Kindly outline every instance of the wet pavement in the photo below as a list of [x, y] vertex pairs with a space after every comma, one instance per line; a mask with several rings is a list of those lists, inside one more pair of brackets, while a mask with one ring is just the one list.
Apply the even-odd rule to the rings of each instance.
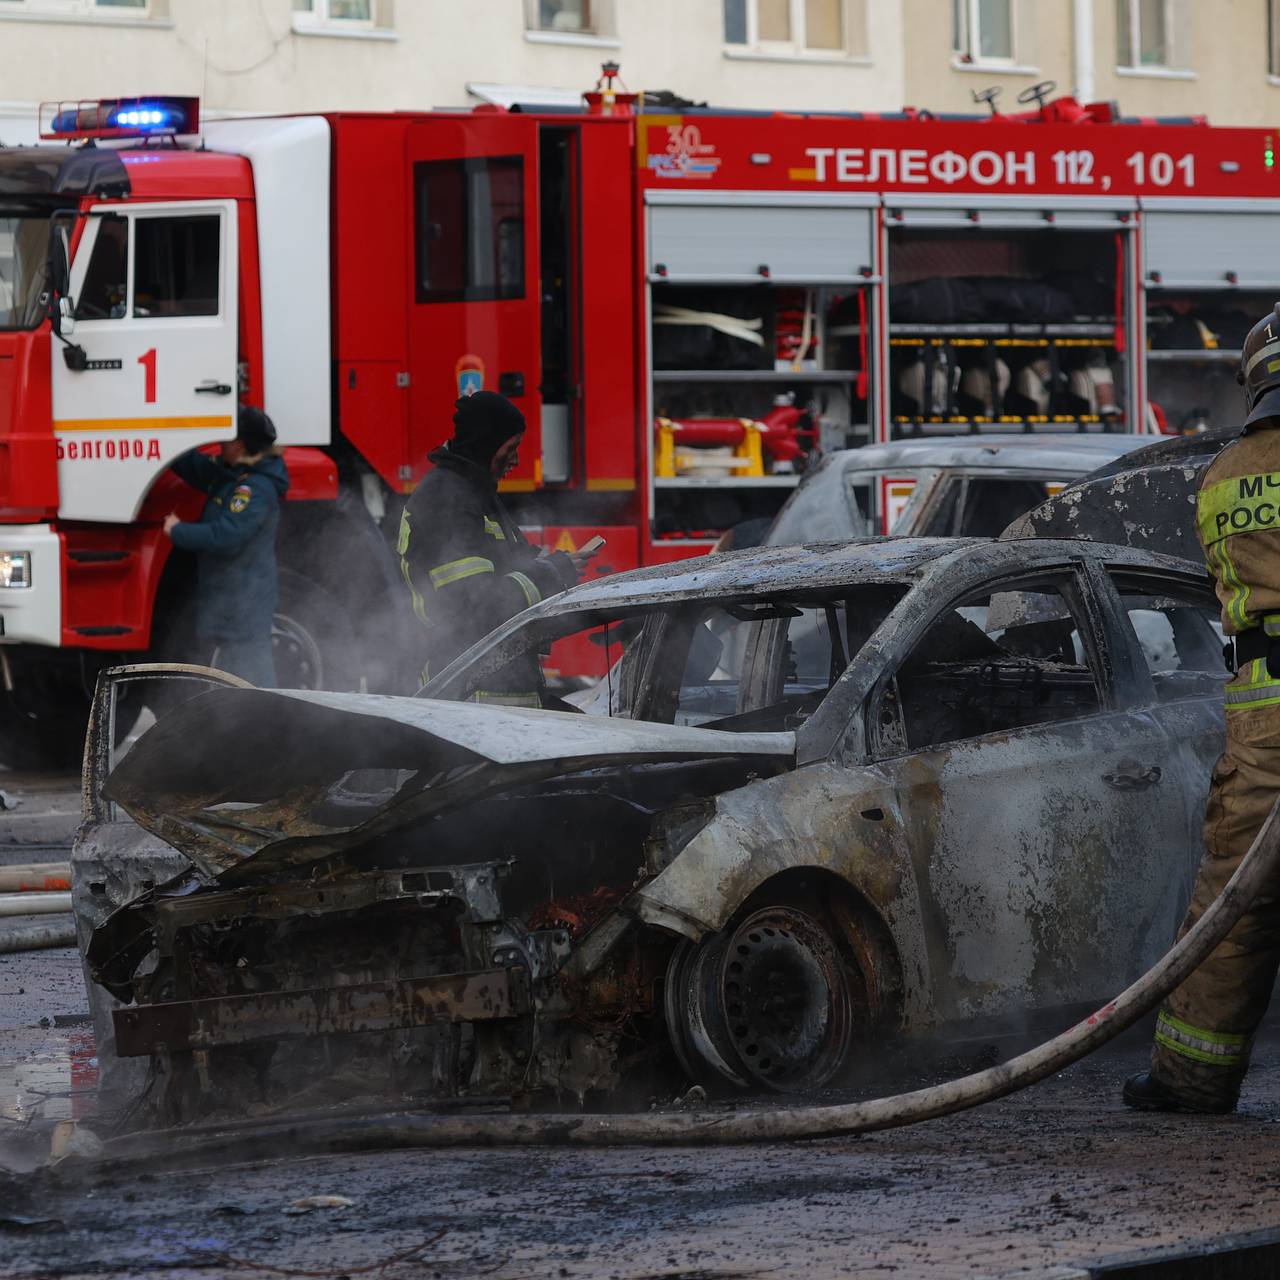
[[[1118, 1103], [1119, 1081], [1144, 1064], [1148, 1031], [1135, 1030], [1096, 1056], [1037, 1086], [975, 1112], [864, 1138], [732, 1149], [577, 1151], [395, 1151], [221, 1164], [214, 1168], [103, 1173], [74, 1156], [38, 1172], [54, 1122], [77, 1120], [93, 1128], [93, 1045], [76, 951], [63, 949], [0, 957], [0, 1277], [314, 1276], [714, 1278], [760, 1276], [1083, 1277], [1105, 1261], [1166, 1253], [1280, 1225], [1280, 1025], [1270, 1025], [1259, 1045], [1240, 1114], [1224, 1118], [1142, 1116]], [[916, 1087], [932, 1072], [909, 1058], [882, 1090]], [[293, 1202], [316, 1195], [345, 1197], [350, 1205], [296, 1210]], [[971, 1065], [961, 1053], [952, 1071]]]

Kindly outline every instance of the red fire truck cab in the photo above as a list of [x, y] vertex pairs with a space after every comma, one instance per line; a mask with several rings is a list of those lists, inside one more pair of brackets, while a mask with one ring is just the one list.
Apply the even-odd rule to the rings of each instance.
[[[575, 113], [480, 108], [472, 112], [334, 114], [199, 122], [194, 99], [51, 104], [42, 122], [49, 145], [0, 151], [0, 758], [30, 758], [76, 741], [96, 668], [125, 656], [190, 656], [192, 566], [161, 533], [168, 510], [194, 519], [201, 501], [167, 470], [177, 455], [233, 436], [237, 403], [262, 404], [275, 421], [293, 481], [280, 539], [283, 596], [274, 640], [283, 683], [401, 688], [417, 641], [389, 549], [402, 502], [449, 431], [454, 398], [483, 387], [511, 396], [530, 424], [520, 468], [502, 486], [531, 537], [555, 548], [605, 536], [598, 573], [704, 552], [727, 527], [774, 512], [816, 450], [922, 434], [1188, 430], [1235, 416], [1234, 363], [1243, 334], [1280, 292], [1273, 230], [1280, 194], [1270, 133], [1120, 118], [1110, 105], [1042, 101], [1021, 116], [972, 119], [727, 112], [639, 103], [606, 87]], [[598, 653], [553, 654], [552, 671], [591, 675]]]

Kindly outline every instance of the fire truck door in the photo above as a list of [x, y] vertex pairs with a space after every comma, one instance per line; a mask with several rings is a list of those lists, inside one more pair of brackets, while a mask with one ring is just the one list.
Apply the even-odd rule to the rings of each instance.
[[414, 290], [410, 305], [410, 452], [416, 481], [426, 468], [426, 454], [449, 436], [454, 399], [481, 389], [499, 391], [522, 410], [528, 425], [518, 467], [503, 484], [503, 489], [532, 490], [541, 480], [540, 323], [537, 132], [533, 120], [483, 115], [474, 118], [423, 122], [409, 129], [407, 145], [411, 176], [409, 216], [413, 239]]
[[231, 200], [97, 207], [90, 215], [72, 264], [70, 286], [76, 324], [67, 344], [54, 342], [52, 384], [54, 426], [57, 445], [61, 518], [131, 522], [156, 476], [179, 455], [199, 445], [235, 436], [238, 343], [235, 203]]

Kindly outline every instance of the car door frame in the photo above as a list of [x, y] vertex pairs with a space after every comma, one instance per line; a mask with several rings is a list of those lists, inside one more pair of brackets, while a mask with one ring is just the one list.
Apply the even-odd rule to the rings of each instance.
[[[885, 697], [903, 664], [939, 618], [966, 599], [982, 591], [1030, 589], [1036, 580], [1071, 583], [1076, 600], [1063, 595], [1073, 610], [1098, 691], [1100, 715], [1149, 716], [1155, 699], [1154, 687], [1137, 645], [1130, 642], [1126, 621], [1119, 616], [1119, 593], [1102, 590], [1095, 555], [1051, 554], [1036, 564], [1005, 565], [999, 570], [976, 574], [946, 591], [895, 638], [894, 654], [868, 692], [858, 712], [866, 727], [865, 754], [848, 763], [878, 769], [893, 788], [895, 819], [901, 826], [898, 837], [909, 851], [921, 816], [916, 810], [918, 786], [903, 783], [912, 773], [910, 759], [955, 747], [980, 746], [985, 739], [1002, 748], [1008, 735], [984, 734], [934, 746], [877, 749], [875, 727]], [[941, 897], [928, 902], [934, 880], [932, 850], [926, 865], [915, 858], [923, 918], [933, 922], [926, 931], [931, 957], [931, 995], [927, 1003], [942, 1017], [965, 1016], [959, 1012], [971, 996], [972, 978], [965, 965], [972, 962], [972, 941], [962, 933], [950, 943], [953, 912]], [[1094, 905], [1093, 914], [1071, 915], [1071, 892], [1080, 897], [1077, 879], [1068, 874], [1039, 888], [1041, 878], [1055, 875], [1056, 855], [1032, 854], [1029, 843], [1023, 856], [1031, 859], [1025, 906], [1038, 921], [1034, 928], [1053, 930], [1065, 919], [1078, 920], [1082, 938], [1108, 914], [1100, 895], [1085, 894]], [[1111, 963], [1102, 953], [1045, 976], [1038, 958], [1024, 977], [1036, 974], [1037, 988], [1027, 987], [1027, 996], [1056, 1003], [1105, 997], [1107, 989], [1091, 990], [1092, 986], [1109, 981], [1090, 968]], [[1176, 915], [1176, 904], [1168, 891], [1157, 902], [1135, 901], [1151, 927], [1115, 944], [1124, 954], [1114, 960], [1124, 969], [1144, 967], [1153, 946], [1164, 946]], [[1159, 829], [1141, 817], [1156, 798], [1154, 791], [1149, 799], [1138, 799], [1136, 808], [1113, 806], [1109, 815], [1090, 822], [1102, 831], [1130, 824], [1155, 832]], [[1059, 954], [1035, 931], [1029, 916], [1027, 943], [1037, 957]], [[1128, 858], [1137, 868], [1151, 862], [1163, 844], [1156, 840], [1144, 855], [1139, 851]], [[1168, 735], [1152, 720], [1162, 763], [1169, 758]], [[957, 779], [971, 789], [982, 772], [961, 770]], [[990, 998], [993, 1008], [1014, 999], [1014, 992], [994, 992]], [[1141, 897], [1143, 881], [1140, 875], [1136, 881], [1115, 881]], [[941, 772], [924, 770], [939, 790], [946, 784]], [[1028, 734], [1055, 730], [1055, 724], [1026, 726]], [[1092, 785], [1117, 785], [1110, 775], [1100, 773]], [[954, 897], [957, 883], [963, 888], [964, 875], [957, 882], [938, 893]], [[959, 951], [951, 956], [948, 946], [967, 947], [968, 963]], [[1120, 901], [1114, 909], [1127, 914], [1130, 905]], [[1071, 946], [1064, 946], [1062, 955], [1076, 954]], [[1059, 883], [1071, 886], [1064, 898]], [[1012, 938], [1007, 929], [997, 935], [1006, 939]], [[1112, 848], [1112, 861], [1120, 855]], [[952, 855], [957, 855], [952, 835]]]
[[[240, 345], [239, 203], [231, 197], [188, 197], [173, 200], [147, 199], [136, 203], [100, 202], [87, 209], [71, 268], [69, 294], [78, 302], [104, 220], [109, 216], [125, 218], [128, 227], [124, 313], [115, 317], [77, 317], [72, 341], [88, 362], [81, 368], [55, 358], [51, 371], [53, 430], [58, 442], [59, 514], [62, 518], [124, 524], [135, 519], [156, 478], [178, 457], [195, 448], [235, 437]], [[213, 216], [219, 220], [218, 307], [213, 314], [139, 316], [134, 313], [138, 258], [135, 244], [140, 222]], [[102, 466], [84, 465], [109, 460], [112, 484], [102, 484]], [[199, 377], [198, 384], [173, 392], [172, 386]], [[79, 407], [87, 402], [94, 407], [90, 417]]]
[[[1140, 708], [1161, 719], [1173, 718], [1177, 710], [1196, 703], [1210, 703], [1213, 710], [1224, 714], [1221, 703], [1205, 694], [1193, 694], [1165, 701], [1159, 698], [1136, 632], [1131, 622], [1113, 575], [1144, 576], [1153, 571], [1174, 583], [1203, 594], [1205, 605], [1217, 611], [1218, 603], [1209, 575], [1189, 565], [1185, 568], [1167, 565], [1154, 566], [1106, 557], [1091, 561], [1089, 568], [1097, 595], [1112, 618], [1112, 625], [1130, 653], [1129, 660], [1135, 670], [1133, 685], [1144, 687], [1146, 700]], [[1175, 751], [1174, 767], [1180, 774], [1176, 791], [1188, 808], [1188, 823], [1194, 829], [1192, 816], [1203, 811], [1203, 797], [1208, 794], [1209, 774], [1184, 734], [1175, 727], [1169, 736]], [[1190, 856], [1181, 868], [1185, 896], [1189, 897], [1195, 869], [1203, 852], [1202, 846], [1197, 842]]]

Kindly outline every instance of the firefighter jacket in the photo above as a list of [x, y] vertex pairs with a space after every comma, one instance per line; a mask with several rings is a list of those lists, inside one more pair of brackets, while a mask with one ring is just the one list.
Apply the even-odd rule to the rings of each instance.
[[212, 458], [193, 452], [176, 460], [171, 467], [185, 482], [209, 495], [199, 521], [175, 524], [171, 534], [174, 546], [197, 555], [198, 582], [197, 631], [202, 638], [220, 641], [238, 641], [269, 638], [278, 595], [275, 543], [280, 517], [280, 503], [289, 488], [287, 469], [281, 457], [267, 456], [251, 466], [228, 467]]
[[[1220, 452], [1203, 477], [1197, 499], [1197, 525], [1209, 569], [1215, 577], [1223, 630], [1232, 636], [1261, 627], [1268, 636], [1280, 636], [1280, 419], [1262, 419]], [[1280, 703], [1280, 680], [1268, 676], [1265, 658], [1244, 663], [1225, 691], [1227, 710]]]
[[[397, 549], [415, 613], [427, 629], [428, 662], [421, 675], [424, 683], [466, 648], [518, 612], [574, 584], [578, 577], [572, 562], [565, 553], [540, 554], [525, 538], [500, 502], [495, 481], [484, 468], [443, 448], [429, 454], [434, 466], [408, 500], [401, 519]], [[488, 694], [510, 704], [517, 697], [536, 707], [542, 679], [536, 653], [487, 678], [488, 687], [471, 695], [481, 701]]]

